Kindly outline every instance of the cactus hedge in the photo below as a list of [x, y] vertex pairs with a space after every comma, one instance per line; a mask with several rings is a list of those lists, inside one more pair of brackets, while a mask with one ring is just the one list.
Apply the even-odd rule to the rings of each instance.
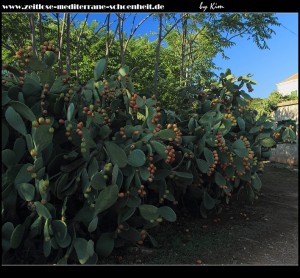
[[212, 83], [208, 89], [196, 89], [197, 103], [195, 110], [188, 119], [182, 120], [180, 116], [161, 107], [155, 96], [148, 97], [135, 92], [130, 71], [126, 66], [113, 75], [103, 79], [105, 60], [101, 59], [96, 64], [93, 77], [83, 86], [75, 85], [66, 70], [58, 76], [53, 68], [57, 59], [57, 48], [46, 42], [42, 48], [42, 61], [33, 55], [31, 47], [17, 51], [15, 65], [2, 65], [2, 237], [3, 261], [9, 263], [38, 263], [42, 262], [62, 264], [95, 264], [102, 256], [107, 256], [117, 247], [127, 244], [157, 243], [150, 233], [152, 228], [164, 221], [176, 221], [176, 212], [180, 210], [187, 194], [199, 204], [199, 213], [203, 217], [220, 210], [223, 202], [229, 203], [232, 196], [242, 197], [251, 202], [256, 198], [262, 185], [258, 174], [263, 168], [262, 160], [266, 160], [270, 155], [270, 149], [278, 143], [295, 141], [294, 126], [282, 126], [275, 129], [274, 122], [264, 114], [257, 118], [256, 111], [247, 108], [252, 97], [243, 90], [244, 84], [248, 91], [252, 91], [250, 75], [235, 78], [229, 70], [222, 74], [218, 82]]

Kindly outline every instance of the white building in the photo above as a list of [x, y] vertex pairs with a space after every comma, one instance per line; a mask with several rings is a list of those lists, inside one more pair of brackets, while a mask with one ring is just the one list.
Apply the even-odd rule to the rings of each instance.
[[279, 93], [280, 93], [284, 96], [290, 95], [291, 93], [292, 92], [297, 91], [297, 96], [298, 94], [298, 73], [295, 74], [288, 78], [283, 81], [276, 84], [277, 85], [277, 89]]

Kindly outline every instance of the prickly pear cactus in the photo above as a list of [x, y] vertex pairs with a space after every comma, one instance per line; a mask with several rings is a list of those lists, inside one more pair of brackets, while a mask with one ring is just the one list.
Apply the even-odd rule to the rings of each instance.
[[[161, 107], [155, 96], [147, 98], [134, 90], [129, 69], [125, 67], [109, 78], [103, 79], [105, 60], [101, 59], [96, 64], [93, 78], [84, 86], [76, 87], [65, 70], [59, 77], [52, 68], [56, 61], [57, 48], [48, 41], [42, 46], [43, 58], [42, 62], [32, 54], [32, 48], [20, 49], [16, 54], [17, 66], [2, 65], [2, 236], [3, 258], [5, 262], [34, 262], [95, 264], [102, 256], [108, 256], [116, 246], [121, 246], [127, 242], [140, 245], [146, 242], [156, 245], [156, 241], [150, 234], [151, 229], [165, 221], [176, 222], [176, 206], [180, 205], [181, 196], [192, 192], [200, 204], [199, 209], [203, 217], [219, 209], [221, 202], [229, 202], [232, 195], [244, 193], [251, 203], [262, 186], [258, 173], [262, 170], [261, 160], [268, 157], [268, 153], [279, 141], [295, 139], [293, 128], [286, 126], [280, 127], [280, 131], [273, 129], [273, 122], [264, 115], [256, 120], [254, 111], [246, 108], [251, 98], [242, 88], [245, 84], [251, 92], [253, 82], [248, 76], [236, 78], [228, 71], [220, 76], [220, 82], [212, 84], [211, 88], [199, 91], [199, 103], [197, 111], [188, 120], [180, 121], [180, 117]], [[33, 254], [30, 258], [24, 254]]]

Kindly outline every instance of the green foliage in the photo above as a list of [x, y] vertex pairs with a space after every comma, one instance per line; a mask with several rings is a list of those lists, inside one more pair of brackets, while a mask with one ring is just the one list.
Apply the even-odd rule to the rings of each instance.
[[[157, 41], [149, 38], [157, 35], [157, 30], [152, 29], [142, 37], [135, 34], [125, 33], [125, 30], [138, 30], [139, 24], [134, 14], [129, 14], [119, 28], [117, 23], [120, 17], [116, 14], [97, 16], [89, 13], [89, 19], [94, 16], [98, 20], [79, 20], [77, 14], [56, 13], [51, 15], [46, 13], [26, 14], [19, 14], [9, 13], [2, 16], [2, 59], [9, 64], [16, 64], [14, 58], [20, 48], [31, 44], [34, 49], [28, 63], [32, 70], [39, 71], [42, 85], [47, 84], [52, 85], [56, 72], [62, 72], [64, 62], [68, 61], [67, 69], [70, 76], [75, 77], [72, 82], [77, 84], [84, 85], [93, 77], [97, 80], [102, 71], [105, 77], [115, 74], [120, 69], [120, 48], [126, 47], [124, 62], [131, 70], [130, 74], [133, 79], [133, 84], [137, 91], [143, 93], [147, 96], [151, 95], [154, 89], [154, 73]], [[226, 49], [235, 46], [235, 37], [243, 37], [253, 41], [253, 45], [263, 49], [268, 49], [267, 41], [274, 35], [274, 26], [280, 26], [274, 14], [270, 13], [183, 13], [171, 14], [165, 13], [163, 17], [164, 32], [168, 33], [160, 45], [158, 84], [159, 97], [163, 105], [177, 112], [181, 109], [187, 111], [191, 106], [192, 99], [181, 91], [181, 86], [192, 86], [196, 84], [206, 88], [210, 83], [212, 78], [217, 78], [214, 72], [218, 68], [213, 59], [219, 54], [227, 60]], [[58, 47], [60, 54], [56, 58], [52, 49], [43, 48], [43, 54], [39, 50], [40, 45], [45, 46], [45, 42], [51, 42], [50, 45]], [[44, 62], [53, 68], [46, 73], [40, 59], [45, 56]], [[175, 29], [167, 30], [176, 22]], [[107, 64], [105, 59], [99, 59], [105, 56], [109, 57]], [[52, 88], [52, 92], [60, 93], [56, 88]], [[71, 18], [69, 26], [67, 21], [69, 15]], [[57, 58], [59, 63], [53, 65]], [[148, 20], [152, 20], [153, 14]], [[182, 20], [178, 21], [181, 16]]]
[[258, 112], [258, 117], [262, 114], [266, 114], [268, 116], [277, 109], [277, 105], [282, 102], [298, 99], [298, 95], [296, 90], [293, 94], [291, 91], [291, 95], [284, 96], [277, 91], [272, 91], [268, 97], [269, 98], [261, 99], [257, 98], [252, 100], [250, 107]]
[[[269, 150], [283, 139], [293, 141], [295, 137], [291, 126], [281, 126], [281, 136], [274, 139], [273, 123], [264, 115], [256, 120], [254, 112], [248, 106], [250, 96], [241, 88], [250, 82], [248, 76], [234, 78], [229, 70], [222, 74], [219, 80], [204, 90], [194, 89], [197, 110], [188, 117], [179, 116], [160, 107], [156, 97], [135, 93], [128, 67], [107, 78], [103, 79], [103, 59], [96, 63], [95, 76], [98, 81], [92, 79], [74, 95], [75, 88], [65, 74], [56, 77], [52, 84], [44, 83], [43, 75], [36, 74], [29, 64], [24, 66], [22, 76], [18, 75], [18, 68], [5, 67], [3, 71], [2, 94], [7, 95], [7, 101], [2, 104], [2, 128], [4, 141], [2, 147], [2, 240], [4, 261], [18, 261], [25, 250], [29, 254], [43, 254], [49, 263], [94, 264], [102, 257], [110, 254], [114, 248], [128, 242], [142, 244], [146, 241], [155, 242], [149, 233], [150, 229], [165, 221], [176, 221], [176, 206], [181, 207], [181, 197], [190, 192], [200, 205], [198, 209], [204, 217], [218, 209], [221, 202], [230, 200], [240, 188], [248, 188], [248, 199], [252, 202], [262, 185], [257, 173], [262, 170], [261, 158], [267, 158]], [[17, 100], [7, 92], [17, 85], [19, 95]], [[40, 72], [49, 71], [51, 60], [44, 67]], [[10, 78], [5, 69], [14, 75]]]

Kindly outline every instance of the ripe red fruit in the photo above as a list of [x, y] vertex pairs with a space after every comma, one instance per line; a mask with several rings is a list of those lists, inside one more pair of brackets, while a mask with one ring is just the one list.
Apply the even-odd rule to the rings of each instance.
[[83, 122], [79, 122], [77, 125], [77, 127], [78, 129], [82, 129], [84, 125]]

